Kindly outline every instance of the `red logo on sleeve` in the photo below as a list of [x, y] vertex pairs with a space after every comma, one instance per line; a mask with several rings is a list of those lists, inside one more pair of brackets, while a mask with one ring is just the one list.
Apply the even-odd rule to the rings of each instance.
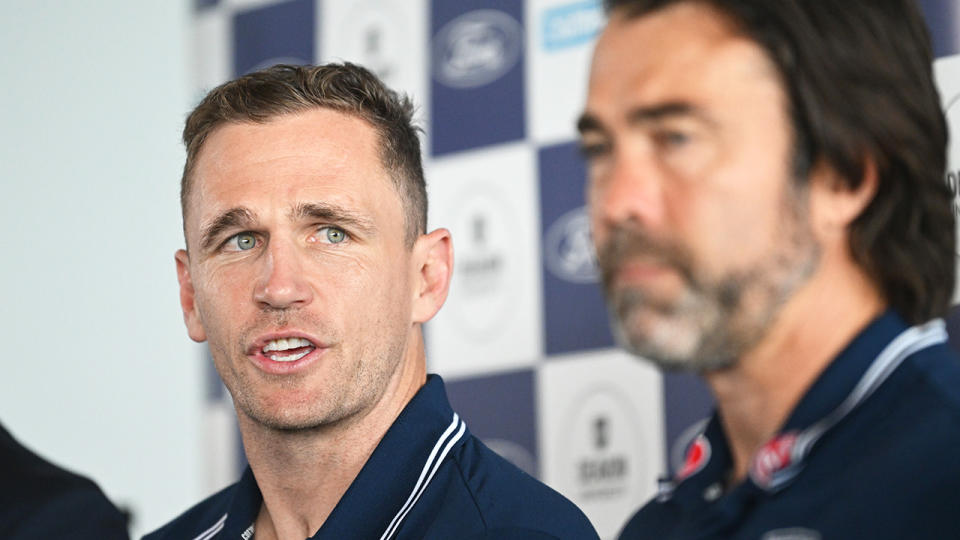
[[679, 482], [702, 470], [710, 458], [711, 452], [711, 447], [708, 439], [701, 433], [694, 440], [687, 450], [683, 465], [676, 475], [676, 481]]
[[750, 471], [750, 476], [757, 485], [765, 488], [770, 485], [774, 475], [778, 472], [785, 469], [793, 463], [792, 454], [797, 438], [796, 432], [789, 432], [776, 437], [768, 442], [758, 451], [753, 460]]

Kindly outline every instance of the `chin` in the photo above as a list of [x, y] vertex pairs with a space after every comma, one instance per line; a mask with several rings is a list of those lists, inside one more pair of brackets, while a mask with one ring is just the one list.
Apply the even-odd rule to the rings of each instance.
[[323, 411], [316, 399], [308, 399], [303, 397], [293, 398], [289, 396], [271, 396], [267, 398], [258, 398], [250, 396], [239, 396], [234, 399], [238, 411], [256, 424], [275, 430], [288, 431], [294, 431], [315, 428], [327, 422], [330, 415], [328, 411]]
[[327, 425], [331, 422], [325, 415], [307, 412], [289, 411], [252, 411], [247, 413], [247, 416], [256, 423], [271, 430], [292, 432], [313, 430]]
[[634, 313], [625, 321], [618, 321], [615, 325], [615, 337], [618, 343], [629, 352], [650, 362], [664, 371], [701, 373], [730, 368], [735, 362], [735, 358], [728, 355], [714, 354], [705, 337], [704, 332], [691, 321], [650, 313]]

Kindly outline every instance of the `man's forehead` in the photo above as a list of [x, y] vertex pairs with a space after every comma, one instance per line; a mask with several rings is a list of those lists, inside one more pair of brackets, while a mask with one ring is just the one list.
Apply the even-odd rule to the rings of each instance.
[[245, 122], [231, 122], [218, 127], [209, 135], [198, 153], [196, 167], [201, 177], [206, 173], [221, 171], [231, 171], [248, 167], [281, 168], [293, 164], [298, 160], [317, 159], [322, 160], [323, 170], [335, 170], [350, 164], [369, 167], [379, 165], [378, 142], [374, 130], [364, 121], [354, 117], [326, 109], [316, 109], [301, 113], [282, 115], [263, 123]]
[[[326, 109], [313, 109], [302, 113], [283, 115], [264, 123], [234, 122], [220, 126], [210, 134], [197, 154], [190, 180], [187, 209], [191, 213], [220, 199], [241, 198], [248, 193], [265, 190], [289, 197], [312, 187], [335, 186], [348, 192], [352, 189], [367, 189], [372, 181], [388, 175], [382, 164], [376, 133], [366, 122], [358, 118]], [[243, 200], [221, 201], [225, 206], [243, 204]]]
[[776, 74], [775, 68], [760, 46], [740, 33], [721, 15], [714, 10], [697, 3], [685, 2], [640, 16], [631, 17], [615, 12], [600, 38], [593, 57], [588, 93], [587, 110], [590, 116], [603, 116], [605, 109], [615, 108], [619, 114], [632, 107], [655, 106], [665, 103], [682, 102], [700, 103], [723, 92], [723, 84], [759, 76], [765, 78]]

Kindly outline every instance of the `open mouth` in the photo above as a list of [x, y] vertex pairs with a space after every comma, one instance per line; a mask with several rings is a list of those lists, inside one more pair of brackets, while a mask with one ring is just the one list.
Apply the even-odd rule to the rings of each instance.
[[297, 361], [316, 349], [315, 345], [306, 338], [285, 338], [270, 340], [266, 344], [262, 349], [263, 356], [273, 361], [282, 362], [292, 362]]

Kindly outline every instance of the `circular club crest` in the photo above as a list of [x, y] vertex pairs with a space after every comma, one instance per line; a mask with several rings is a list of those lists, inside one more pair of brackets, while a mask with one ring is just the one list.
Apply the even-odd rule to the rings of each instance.
[[589, 222], [585, 206], [566, 212], [548, 228], [544, 242], [544, 257], [547, 268], [555, 276], [563, 280], [575, 283], [595, 283], [598, 279], [598, 271], [595, 250], [591, 238]]
[[515, 241], [511, 224], [517, 222], [511, 205], [499, 191], [489, 185], [475, 185], [462, 193], [454, 206], [448, 222], [455, 240], [456, 258], [449, 296], [445, 309], [463, 332], [472, 339], [486, 339], [511, 323], [514, 299], [516, 261], [511, 259], [508, 247]]
[[644, 456], [644, 438], [637, 420], [640, 416], [623, 390], [609, 384], [602, 384], [588, 389], [574, 399], [567, 413], [568, 428], [564, 430], [556, 450], [563, 472], [554, 487], [569, 497], [596, 523], [622, 523], [623, 517], [634, 511], [642, 496], [641, 489], [655, 484], [655, 465]]
[[520, 22], [501, 10], [482, 9], [466, 13], [447, 23], [436, 35], [433, 44], [434, 76], [441, 84], [456, 88], [472, 88], [489, 84], [507, 73], [519, 60], [523, 45], [523, 31]]
[[402, 14], [393, 3], [377, 2], [365, 2], [356, 5], [337, 27], [337, 42], [343, 49], [341, 54], [344, 58], [353, 60], [372, 71], [390, 87], [395, 87], [399, 81], [398, 73], [401, 68], [401, 55], [412, 48], [411, 37], [407, 31], [408, 25]]

